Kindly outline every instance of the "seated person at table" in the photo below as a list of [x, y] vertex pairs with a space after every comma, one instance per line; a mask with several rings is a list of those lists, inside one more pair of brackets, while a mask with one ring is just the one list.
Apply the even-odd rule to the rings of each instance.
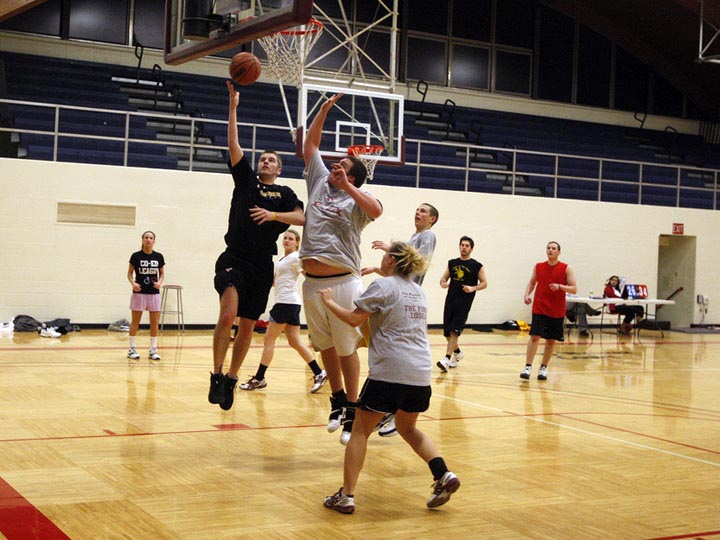
[[[624, 319], [619, 330], [620, 333], [629, 334], [633, 328], [632, 322], [637, 315], [639, 321], [644, 315], [644, 308], [641, 306], [635, 306], [608, 304], [609, 313], [624, 315]], [[622, 292], [619, 287], [620, 280], [618, 276], [613, 275], [607, 280], [603, 296], [609, 298], [622, 298]]]
[[566, 303], [566, 317], [571, 323], [575, 323], [577, 320], [577, 327], [581, 336], [589, 336], [587, 316], [589, 315], [594, 316], [600, 315], [601, 312], [592, 308], [587, 303], [574, 302], [569, 299]]

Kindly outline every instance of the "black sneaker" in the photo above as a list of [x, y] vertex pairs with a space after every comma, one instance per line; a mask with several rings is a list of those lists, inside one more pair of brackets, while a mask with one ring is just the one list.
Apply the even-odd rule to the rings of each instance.
[[223, 410], [230, 410], [234, 402], [234, 396], [235, 388], [238, 382], [238, 379], [234, 379], [225, 375], [224, 394], [224, 399], [220, 406]]
[[330, 434], [334, 432], [340, 428], [342, 420], [342, 404], [338, 400], [333, 397], [330, 397], [331, 408], [331, 412], [328, 419], [327, 430]]
[[352, 406], [348, 405], [345, 410], [342, 421], [342, 431], [340, 439], [341, 444], [347, 445], [350, 439], [355, 416], [356, 406], [353, 402]]
[[210, 382], [210, 387], [208, 397], [209, 402], [213, 404], [219, 404], [223, 402], [225, 398], [224, 393], [225, 377], [222, 373], [216, 374], [211, 373]]

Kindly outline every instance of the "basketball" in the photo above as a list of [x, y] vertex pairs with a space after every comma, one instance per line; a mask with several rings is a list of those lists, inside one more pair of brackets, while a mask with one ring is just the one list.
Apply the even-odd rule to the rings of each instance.
[[232, 79], [236, 84], [243, 86], [253, 84], [259, 77], [261, 73], [261, 65], [259, 59], [251, 53], [247, 52], [241, 52], [232, 57], [229, 68], [229, 72]]

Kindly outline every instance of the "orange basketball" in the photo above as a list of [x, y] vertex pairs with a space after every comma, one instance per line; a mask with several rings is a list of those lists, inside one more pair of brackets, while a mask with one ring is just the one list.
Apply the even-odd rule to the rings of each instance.
[[241, 52], [233, 56], [229, 68], [230, 75], [234, 82], [242, 86], [253, 84], [259, 77], [261, 73], [261, 64], [257, 57], [248, 52]]

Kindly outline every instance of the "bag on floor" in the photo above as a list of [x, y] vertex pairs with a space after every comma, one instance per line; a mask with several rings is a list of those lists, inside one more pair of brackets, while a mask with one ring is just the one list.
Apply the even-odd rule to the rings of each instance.
[[41, 322], [30, 316], [21, 314], [22, 315], [16, 315], [13, 320], [14, 328], [14, 332], [37, 332], [39, 328], [43, 326]]
[[121, 319], [111, 323], [108, 327], [108, 331], [127, 332], [130, 330], [130, 322], [125, 319]]

